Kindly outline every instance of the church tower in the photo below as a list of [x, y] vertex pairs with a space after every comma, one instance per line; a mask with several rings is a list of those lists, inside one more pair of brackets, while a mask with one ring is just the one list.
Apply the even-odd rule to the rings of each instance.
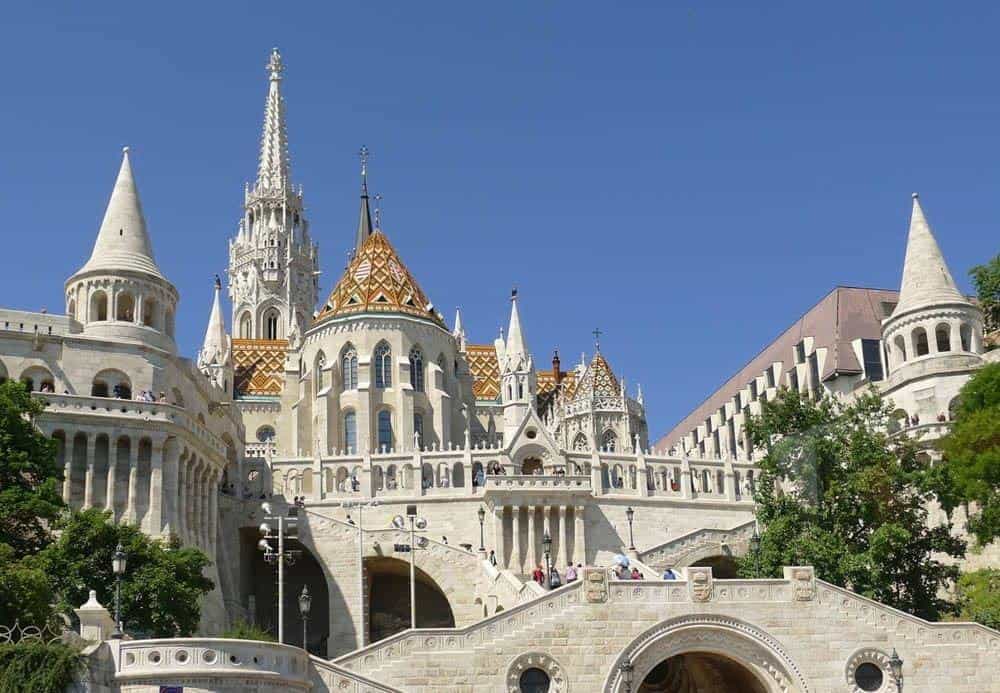
[[311, 322], [318, 295], [318, 246], [312, 242], [304, 209], [301, 186], [296, 192], [291, 183], [284, 98], [280, 90], [284, 68], [278, 49], [273, 49], [267, 66], [269, 82], [256, 183], [244, 190], [244, 213], [235, 238], [230, 241], [229, 277], [229, 294], [233, 308], [232, 322], [234, 334], [239, 339], [284, 340], [295, 334], [301, 335]]
[[504, 416], [505, 440], [509, 440], [532, 408], [534, 408], [537, 389], [537, 377], [534, 369], [532, 356], [528, 350], [521, 325], [517, 302], [517, 290], [513, 289], [511, 297], [511, 312], [506, 341], [499, 337], [495, 343], [500, 368], [501, 382], [501, 400]]

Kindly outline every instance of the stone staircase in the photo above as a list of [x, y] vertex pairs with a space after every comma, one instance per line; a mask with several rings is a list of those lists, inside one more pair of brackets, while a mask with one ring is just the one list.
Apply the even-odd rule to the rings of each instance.
[[707, 528], [698, 529], [663, 543], [639, 552], [638, 557], [642, 563], [661, 574], [668, 567], [684, 566], [712, 552], [719, 553], [722, 546], [726, 545], [732, 555], [740, 555], [747, 550], [750, 537], [753, 533], [755, 524], [752, 520], [728, 530]]

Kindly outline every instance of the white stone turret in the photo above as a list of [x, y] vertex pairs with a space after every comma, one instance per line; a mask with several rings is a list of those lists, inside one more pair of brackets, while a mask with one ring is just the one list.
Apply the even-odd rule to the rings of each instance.
[[467, 347], [467, 337], [462, 323], [461, 312], [459, 308], [456, 308], [456, 312], [453, 331], [452, 333], [458, 344], [459, 351], [465, 352]]
[[174, 317], [179, 296], [177, 290], [166, 278], [156, 264], [130, 160], [128, 146], [123, 151], [121, 166], [90, 258], [65, 284], [67, 313], [82, 324], [85, 333], [114, 340], [139, 341], [175, 353], [174, 332]]
[[884, 392], [912, 418], [926, 424], [945, 417], [968, 373], [982, 364], [982, 312], [958, 290], [918, 199], [914, 193], [900, 292], [899, 302], [890, 317], [883, 321], [882, 333], [888, 359], [889, 378], [882, 383]]
[[311, 241], [308, 222], [305, 217], [301, 187], [297, 192], [292, 186], [288, 150], [285, 105], [280, 89], [284, 69], [278, 49], [273, 49], [268, 65], [269, 81], [257, 177], [253, 186], [246, 189], [244, 199], [244, 215], [235, 238], [230, 243], [229, 294], [233, 307], [233, 328], [236, 338], [282, 340], [294, 333], [303, 334], [311, 322], [318, 295], [318, 246]]
[[197, 362], [199, 369], [218, 387], [225, 393], [227, 397], [231, 395], [231, 387], [233, 380], [233, 369], [230, 349], [231, 343], [225, 327], [225, 323], [222, 312], [220, 296], [221, 292], [221, 280], [216, 276], [213, 301], [202, 349], [199, 353]]
[[504, 415], [505, 439], [509, 439], [530, 411], [534, 408], [537, 389], [537, 377], [534, 369], [532, 357], [527, 347], [520, 319], [517, 302], [517, 289], [511, 295], [511, 314], [505, 342], [499, 338], [496, 344], [501, 374], [501, 398]]

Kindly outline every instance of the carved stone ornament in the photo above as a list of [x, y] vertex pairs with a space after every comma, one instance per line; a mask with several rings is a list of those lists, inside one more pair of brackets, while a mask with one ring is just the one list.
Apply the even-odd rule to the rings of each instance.
[[697, 602], [706, 602], [710, 600], [712, 596], [713, 586], [712, 572], [710, 567], [689, 567], [687, 571], [692, 601]]
[[597, 568], [585, 568], [583, 572], [583, 578], [586, 597], [586, 601], [590, 603], [603, 603], [607, 601], [608, 597], [608, 592], [607, 575], [604, 569]]
[[897, 681], [893, 675], [889, 664], [890, 656], [880, 649], [869, 647], [858, 650], [850, 657], [845, 667], [845, 679], [848, 686], [847, 690], [853, 693], [866, 693], [866, 691], [857, 685], [855, 675], [857, 668], [863, 664], [869, 663], [878, 667], [883, 672], [883, 683], [876, 693], [887, 693], [897, 690]]
[[507, 670], [504, 689], [510, 693], [521, 693], [520, 678], [524, 671], [533, 668], [541, 669], [549, 676], [550, 682], [548, 689], [549, 693], [565, 693], [569, 690], [567, 677], [561, 665], [549, 655], [537, 652], [530, 652], [518, 656], [512, 661]]
[[815, 586], [814, 571], [812, 567], [808, 566], [794, 566], [785, 568], [785, 578], [789, 580], [793, 588], [793, 599], [796, 601], [813, 601], [816, 591]]

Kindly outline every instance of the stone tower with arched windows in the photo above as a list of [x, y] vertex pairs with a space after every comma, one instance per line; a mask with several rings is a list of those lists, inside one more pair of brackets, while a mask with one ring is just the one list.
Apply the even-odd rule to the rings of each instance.
[[952, 403], [971, 372], [983, 364], [983, 330], [982, 311], [958, 290], [918, 199], [914, 193], [899, 299], [891, 315], [883, 321], [882, 333], [889, 374], [881, 390], [909, 420], [911, 425], [930, 424], [948, 419]]
[[268, 65], [269, 83], [256, 182], [245, 190], [243, 215], [235, 238], [229, 242], [229, 294], [233, 308], [233, 333], [238, 339], [284, 340], [295, 334], [301, 335], [311, 322], [318, 295], [318, 246], [312, 242], [304, 209], [302, 189], [295, 190], [291, 182], [284, 99], [279, 91], [284, 69], [279, 52], [274, 48]]
[[504, 418], [505, 439], [509, 440], [535, 405], [537, 390], [537, 378], [534, 368], [533, 359], [526, 345], [517, 304], [518, 298], [516, 288], [511, 295], [511, 311], [506, 341], [501, 338], [497, 339], [495, 345], [500, 371], [501, 404]]

